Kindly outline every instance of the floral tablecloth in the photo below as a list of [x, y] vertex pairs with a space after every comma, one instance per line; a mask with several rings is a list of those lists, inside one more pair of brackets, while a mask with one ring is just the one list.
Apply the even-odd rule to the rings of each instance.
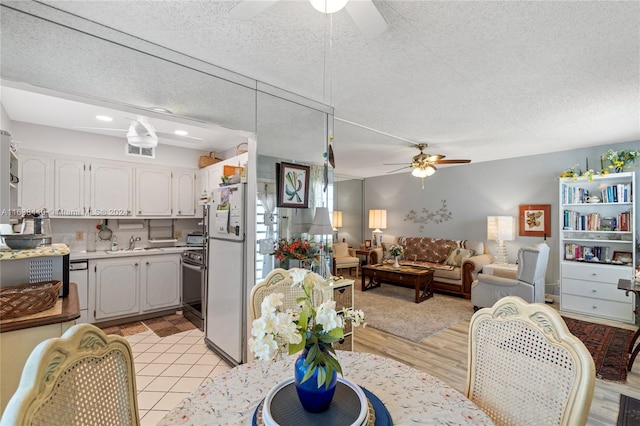
[[[394, 425], [461, 425], [465, 424], [482, 425], [492, 425], [490, 418], [462, 394], [434, 377], [391, 359], [367, 353], [337, 351], [345, 378], [364, 387], [380, 398], [392, 416]], [[197, 388], [161, 420], [159, 425], [251, 425], [255, 409], [273, 386], [293, 375], [294, 355], [278, 362], [254, 361], [237, 367], [209, 380]]]

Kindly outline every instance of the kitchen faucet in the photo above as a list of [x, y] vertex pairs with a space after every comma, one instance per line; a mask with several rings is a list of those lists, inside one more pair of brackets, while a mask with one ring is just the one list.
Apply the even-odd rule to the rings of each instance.
[[135, 239], [133, 235], [131, 235], [129, 242], [129, 250], [134, 250], [135, 246], [135, 244], [137, 241], [141, 241], [141, 237], [135, 237]]

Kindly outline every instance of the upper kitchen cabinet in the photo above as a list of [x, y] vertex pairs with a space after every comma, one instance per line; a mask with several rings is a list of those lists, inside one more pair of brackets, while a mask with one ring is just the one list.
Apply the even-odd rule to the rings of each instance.
[[193, 169], [181, 170], [173, 170], [173, 212], [174, 216], [196, 216], [196, 196], [197, 186], [196, 173]]
[[54, 209], [51, 215], [58, 216], [84, 216], [87, 212], [88, 198], [88, 186], [86, 182], [86, 176], [87, 164], [84, 160], [64, 159], [54, 159]]
[[172, 174], [171, 170], [162, 169], [142, 168], [136, 167], [136, 215], [141, 216], [172, 216]]
[[90, 215], [95, 216], [131, 216], [133, 213], [133, 184], [134, 178], [133, 167], [107, 163], [93, 162], [90, 168], [91, 190], [91, 202]]
[[50, 158], [44, 156], [32, 155], [21, 153], [19, 160], [18, 206], [24, 210], [34, 211], [51, 210], [51, 196], [52, 192], [51, 181], [52, 171]]

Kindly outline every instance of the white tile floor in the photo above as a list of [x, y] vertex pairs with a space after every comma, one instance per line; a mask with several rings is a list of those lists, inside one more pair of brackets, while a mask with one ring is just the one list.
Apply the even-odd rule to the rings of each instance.
[[136, 372], [136, 379], [140, 419], [143, 426], [153, 426], [194, 389], [209, 377], [214, 377], [222, 372], [231, 369], [228, 365], [206, 347], [202, 331], [196, 329], [161, 338], [151, 331], [136, 334], [126, 337], [132, 347]]

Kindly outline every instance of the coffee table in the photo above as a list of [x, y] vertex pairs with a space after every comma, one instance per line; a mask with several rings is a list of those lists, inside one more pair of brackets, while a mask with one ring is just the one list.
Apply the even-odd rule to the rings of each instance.
[[411, 266], [401, 266], [397, 268], [390, 264], [380, 264], [376, 265], [366, 265], [361, 268], [362, 272], [361, 291], [364, 291], [375, 288], [380, 287], [382, 282], [410, 286], [414, 286], [415, 290], [415, 303], [419, 303], [432, 297], [433, 295], [432, 286], [434, 269], [430, 268], [419, 268]]

